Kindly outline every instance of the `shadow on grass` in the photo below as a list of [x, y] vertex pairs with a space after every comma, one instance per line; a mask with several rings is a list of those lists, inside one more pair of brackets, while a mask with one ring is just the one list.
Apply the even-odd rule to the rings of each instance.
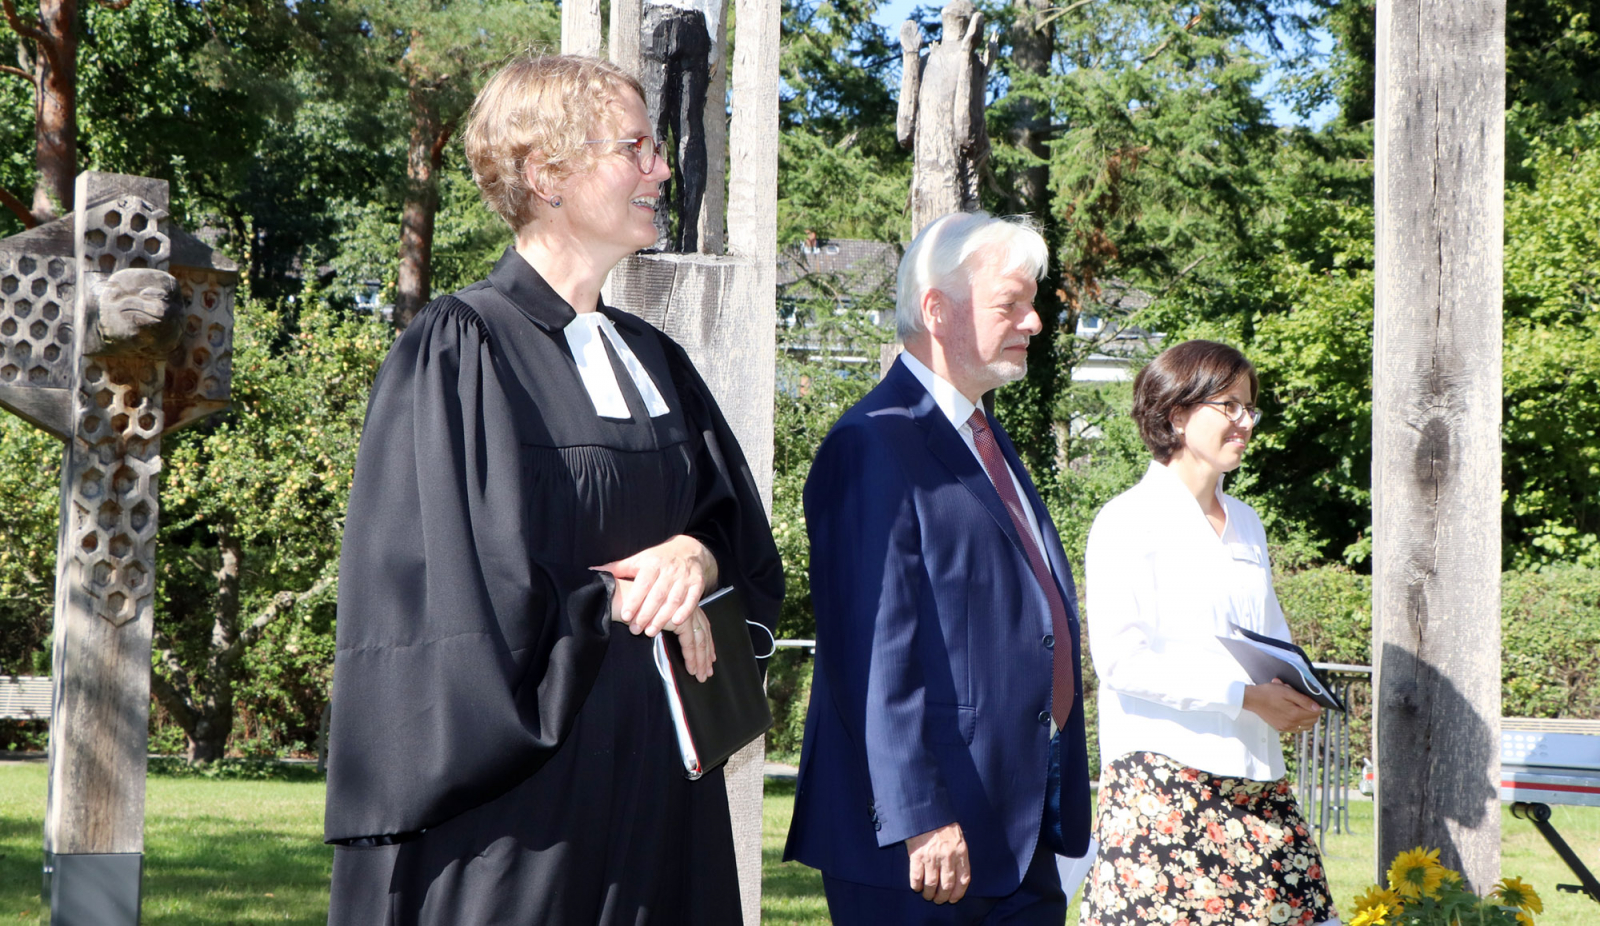
[[325, 920], [332, 851], [304, 828], [264, 826], [258, 821], [204, 813], [152, 828], [147, 844], [144, 921], [169, 926], [274, 923], [323, 924]]
[[[40, 906], [40, 895], [42, 884], [42, 820], [37, 818], [0, 817], [0, 884], [5, 886], [0, 892], [0, 915], [37, 911]], [[21, 905], [15, 910], [6, 909], [12, 905]]]

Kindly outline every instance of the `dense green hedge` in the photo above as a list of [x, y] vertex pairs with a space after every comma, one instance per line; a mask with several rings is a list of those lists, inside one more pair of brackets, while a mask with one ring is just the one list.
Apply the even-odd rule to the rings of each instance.
[[[1600, 569], [1568, 566], [1540, 571], [1504, 573], [1502, 584], [1502, 645], [1503, 715], [1514, 717], [1600, 718]], [[1334, 565], [1275, 575], [1275, 587], [1296, 641], [1318, 662], [1370, 665], [1371, 613], [1371, 578]], [[774, 706], [779, 718], [768, 746], [779, 757], [792, 757], [798, 750], [805, 697], [804, 677], [811, 665], [789, 656], [789, 664], [773, 670], [787, 696]], [[1370, 754], [1370, 693], [1362, 685], [1352, 692], [1354, 756]], [[1099, 764], [1095, 739], [1095, 678], [1086, 638], [1084, 676], [1090, 733], [1091, 762]]]
[[[1502, 578], [1502, 713], [1508, 717], [1593, 718], [1600, 716], [1600, 569], [1567, 566], [1534, 572], [1507, 572]], [[1297, 640], [1318, 661], [1370, 665], [1371, 605], [1371, 578], [1328, 566], [1276, 578], [1276, 589]]]

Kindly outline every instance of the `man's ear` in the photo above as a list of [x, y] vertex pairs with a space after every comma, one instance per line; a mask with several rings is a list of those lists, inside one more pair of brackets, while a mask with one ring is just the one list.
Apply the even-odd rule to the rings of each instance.
[[950, 302], [947, 296], [941, 291], [933, 288], [923, 291], [920, 307], [924, 329], [933, 334], [938, 334], [948, 317]]

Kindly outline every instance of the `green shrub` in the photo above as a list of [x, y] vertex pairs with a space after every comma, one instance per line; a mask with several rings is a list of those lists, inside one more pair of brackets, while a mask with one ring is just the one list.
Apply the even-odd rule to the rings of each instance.
[[1600, 569], [1565, 566], [1533, 572], [1505, 573], [1502, 584], [1502, 645], [1503, 715], [1515, 717], [1600, 718]]
[[[1502, 574], [1502, 712], [1504, 716], [1542, 718], [1600, 718], [1600, 569], [1567, 566]], [[1323, 566], [1275, 575], [1273, 584], [1295, 640], [1316, 662], [1371, 666], [1372, 578], [1340, 566]], [[775, 684], [782, 693], [782, 719], [769, 738], [769, 749], [780, 754], [798, 753], [811, 661], [790, 660], [792, 667], [781, 673], [774, 667]], [[1360, 758], [1371, 755], [1372, 695], [1370, 683], [1357, 682], [1351, 690], [1352, 764], [1359, 770]], [[1088, 631], [1083, 636], [1083, 677], [1091, 769], [1100, 767], [1097, 737], [1097, 680], [1093, 667]], [[1086, 604], [1080, 596], [1080, 607], [1088, 624]]]
[[1371, 578], [1338, 566], [1324, 566], [1274, 576], [1274, 587], [1295, 641], [1317, 662], [1370, 665], [1371, 639]]

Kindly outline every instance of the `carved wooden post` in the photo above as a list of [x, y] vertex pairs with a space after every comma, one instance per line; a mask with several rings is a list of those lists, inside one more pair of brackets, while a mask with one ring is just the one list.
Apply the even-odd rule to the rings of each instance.
[[231, 376], [233, 264], [169, 223], [166, 181], [87, 172], [77, 177], [75, 212], [0, 243], [0, 406], [65, 440], [58, 549], [48, 796], [44, 837], [45, 896], [54, 926], [132, 926], [138, 922], [161, 435], [226, 407]]
[[[624, 261], [612, 272], [605, 295], [607, 302], [651, 321], [683, 345], [705, 378], [741, 444], [770, 511], [771, 500], [775, 374], [779, 6], [778, 0], [736, 0], [733, 62], [726, 62], [725, 25], [716, 32], [705, 113], [709, 183], [699, 226], [698, 254], [644, 253]], [[730, 759], [725, 770], [740, 876], [745, 924], [760, 924], [761, 810], [764, 781], [764, 746], [759, 739]], [[739, 139], [732, 152], [717, 138], [725, 116], [722, 87], [731, 69], [732, 117], [724, 136]], [[613, 0], [613, 28], [623, 21], [641, 22], [640, 0]], [[726, 255], [719, 252], [722, 227], [719, 175], [727, 163]], [[722, 8], [719, 22], [726, 24], [728, 11]], [[632, 2], [633, 12], [620, 9]]]
[[949, 0], [942, 12], [943, 34], [925, 57], [919, 55], [922, 44], [921, 28], [913, 21], [903, 23], [900, 32], [903, 73], [897, 112], [897, 140], [914, 153], [911, 195], [911, 232], [913, 237], [935, 218], [956, 211], [975, 211], [979, 208], [978, 179], [991, 150], [983, 116], [987, 69], [995, 50], [983, 45], [983, 17], [968, 0]]
[[1378, 7], [1376, 179], [1376, 307], [1373, 410], [1374, 650], [1376, 656], [1377, 860], [1380, 874], [1396, 853], [1420, 845], [1442, 848], [1441, 861], [1462, 871], [1472, 887], [1484, 892], [1499, 874], [1500, 816], [1497, 799], [1500, 707], [1500, 492], [1501, 332], [1505, 63], [1505, 0], [1382, 0]]

